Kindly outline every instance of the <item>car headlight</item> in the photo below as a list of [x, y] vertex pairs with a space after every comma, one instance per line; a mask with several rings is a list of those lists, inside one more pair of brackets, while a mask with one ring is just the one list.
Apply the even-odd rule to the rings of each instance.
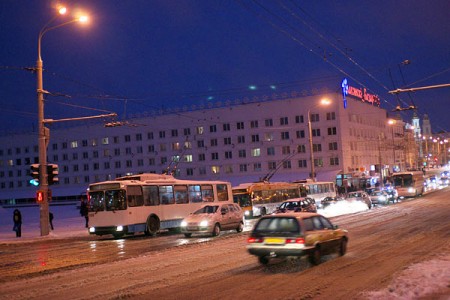
[[201, 221], [199, 225], [201, 226], [199, 227], [204, 227], [208, 226], [208, 221], [206, 220], [202, 220], [204, 221]]
[[408, 187], [408, 192], [411, 193], [415, 192], [415, 189], [410, 187], [409, 189]]
[[116, 231], [123, 231], [124, 227], [123, 229], [123, 226], [120, 225], [116, 227]]
[[246, 210], [244, 213], [245, 216], [249, 216], [250, 215], [250, 211]]
[[380, 200], [385, 201], [386, 199], [386, 197], [384, 196], [380, 196]]
[[95, 227], [90, 227], [89, 230], [90, 233], [95, 233]]
[[187, 222], [186, 221], [182, 221], [180, 225], [182, 227], [186, 227], [187, 226]]

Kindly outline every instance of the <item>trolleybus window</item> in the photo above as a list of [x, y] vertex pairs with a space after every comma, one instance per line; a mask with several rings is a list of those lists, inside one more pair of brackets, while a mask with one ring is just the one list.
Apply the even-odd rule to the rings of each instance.
[[188, 198], [187, 187], [188, 186], [182, 185], [178, 185], [174, 187], [175, 196], [175, 200], [177, 204], [184, 204], [189, 202]]
[[202, 198], [200, 185], [191, 185], [188, 187], [189, 193], [189, 199], [191, 203], [195, 203], [202, 202]]
[[201, 186], [202, 192], [202, 196], [203, 202], [210, 202], [214, 201], [214, 194], [213, 190], [212, 185], [203, 185]]
[[145, 203], [144, 202], [142, 191], [140, 186], [129, 186], [127, 190], [127, 196], [128, 206], [133, 207], [137, 206], [141, 206]]
[[89, 209], [96, 212], [99, 211], [103, 211], [105, 207], [105, 203], [104, 192], [102, 191], [97, 191], [95, 192], [90, 192], [89, 195]]
[[126, 199], [125, 191], [123, 190], [107, 190], [109, 191], [105, 191], [105, 199], [106, 209], [107, 211], [122, 210], [126, 209], [126, 204], [125, 197]]
[[176, 203], [175, 202], [174, 199], [173, 190], [173, 186], [159, 186], [160, 203], [163, 205], [172, 204]]
[[144, 201], [146, 206], [155, 206], [160, 204], [158, 193], [158, 186], [143, 186]]
[[222, 184], [218, 184], [217, 186], [218, 200], [221, 201], [228, 201], [228, 194], [227, 185]]

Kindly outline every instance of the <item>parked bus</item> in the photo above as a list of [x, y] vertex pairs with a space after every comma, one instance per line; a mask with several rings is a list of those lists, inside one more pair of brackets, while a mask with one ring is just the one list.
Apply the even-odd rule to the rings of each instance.
[[335, 198], [337, 196], [336, 192], [335, 183], [331, 182], [314, 182], [310, 180], [303, 180], [299, 181], [294, 181], [299, 185], [300, 189], [300, 193], [303, 198], [307, 196], [314, 199], [318, 208], [322, 207], [321, 203], [323, 199], [327, 197], [331, 197]]
[[161, 229], [169, 229], [178, 228], [183, 218], [207, 203], [219, 202], [223, 203], [227, 202], [232, 203], [231, 185], [227, 182], [217, 181], [201, 181], [179, 180], [170, 175], [150, 174], [141, 174], [137, 175], [121, 177], [114, 180], [90, 184], [88, 190], [89, 212], [89, 233], [97, 235], [111, 234], [116, 238], [128, 234], [143, 232], [148, 235], [154, 235]]
[[286, 200], [300, 197], [300, 191], [298, 185], [299, 184], [283, 182], [259, 182], [255, 183], [244, 183], [232, 188], [233, 197], [233, 201], [239, 204], [244, 211], [245, 218], [249, 218], [269, 214], [274, 212], [281, 203]]
[[404, 172], [393, 173], [392, 178], [393, 184], [396, 189], [398, 193], [398, 197], [415, 197], [423, 194], [424, 190], [424, 177], [423, 172], [419, 171], [410, 171]]

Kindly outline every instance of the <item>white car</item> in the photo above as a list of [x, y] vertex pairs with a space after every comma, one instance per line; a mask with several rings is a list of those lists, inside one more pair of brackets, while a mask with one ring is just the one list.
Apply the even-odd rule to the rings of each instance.
[[191, 237], [193, 233], [208, 233], [214, 236], [218, 236], [221, 230], [235, 230], [238, 232], [242, 232], [244, 225], [244, 218], [242, 209], [237, 204], [223, 203], [221, 204], [211, 204], [205, 205], [196, 211], [192, 213], [181, 222], [181, 232], [187, 237]]
[[371, 209], [372, 205], [372, 202], [370, 197], [366, 192], [362, 191], [352, 191], [354, 192], [349, 192], [347, 195], [346, 200], [351, 201], [358, 201], [366, 203], [369, 209]]

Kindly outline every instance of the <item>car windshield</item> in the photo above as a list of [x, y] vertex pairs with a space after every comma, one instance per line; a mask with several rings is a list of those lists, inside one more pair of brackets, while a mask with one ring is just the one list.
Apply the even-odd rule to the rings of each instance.
[[348, 198], [362, 197], [361, 193], [349, 193], [348, 196]]
[[265, 218], [260, 220], [255, 227], [254, 231], [261, 234], [276, 233], [299, 233], [299, 226], [298, 222], [295, 218], [291, 217], [276, 217], [272, 218]]
[[372, 194], [375, 196], [380, 196], [384, 194], [381, 192], [376, 192]]
[[211, 214], [215, 213], [218, 209], [219, 206], [217, 205], [208, 205], [201, 208], [194, 212], [194, 214], [205, 214], [203, 213]]

